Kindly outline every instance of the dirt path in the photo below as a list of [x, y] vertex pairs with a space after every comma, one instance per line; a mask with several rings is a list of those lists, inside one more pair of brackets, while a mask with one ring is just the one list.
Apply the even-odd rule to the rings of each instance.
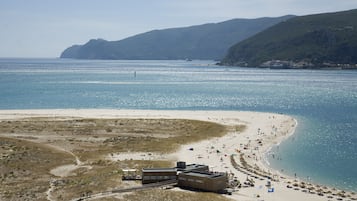
[[56, 146], [50, 145], [51, 146], [55, 149], [65, 152], [71, 155], [75, 158], [75, 164], [70, 164], [59, 166], [51, 170], [50, 173], [55, 176], [62, 177], [72, 176], [73, 174], [72, 172], [77, 169], [80, 168], [84, 168], [91, 169], [92, 167], [88, 165], [83, 165], [85, 164], [81, 161], [80, 160], [78, 156], [77, 156], [72, 152], [68, 150]]
[[167, 180], [169, 181], [165, 181], [137, 186], [136, 186], [129, 188], [113, 189], [113, 190], [100, 193], [92, 195], [89, 195], [85, 197], [76, 198], [71, 200], [71, 201], [86, 200], [93, 200], [102, 198], [111, 197], [121, 193], [124, 193], [137, 191], [149, 189], [169, 186], [173, 187], [171, 186], [177, 185], [177, 180]]
[[53, 191], [55, 186], [54, 183], [55, 181], [51, 179], [49, 183], [50, 184], [50, 188], [46, 191], [46, 196], [47, 200], [52, 201], [57, 201], [53, 199], [51, 194]]
[[[67, 153], [71, 155], [75, 158], [75, 164], [71, 164], [59, 166], [51, 170], [50, 171], [51, 174], [57, 177], [59, 177], [61, 178], [70, 176], [74, 175], [73, 171], [79, 168], [84, 168], [91, 169], [92, 167], [88, 165], [83, 165], [85, 164], [81, 161], [80, 161], [79, 157], [74, 154], [74, 153], [70, 151], [57, 146], [49, 145], [50, 146], [59, 151], [62, 151]], [[49, 188], [46, 192], [47, 198], [47, 200], [51, 201], [55, 201], [57, 200], [53, 199], [51, 194], [55, 189], [56, 185], [55, 184], [58, 179], [54, 178], [52, 179], [51, 179], [49, 183], [50, 187]]]

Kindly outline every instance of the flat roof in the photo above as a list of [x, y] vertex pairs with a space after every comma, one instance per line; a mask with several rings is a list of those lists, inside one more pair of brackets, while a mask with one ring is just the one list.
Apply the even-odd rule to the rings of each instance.
[[194, 169], [207, 167], [208, 169], [208, 166], [207, 165], [195, 164], [190, 164], [186, 165], [186, 168], [176, 168], [179, 170], [184, 170], [182, 171], [190, 170]]
[[177, 171], [176, 168], [144, 168], [143, 167], [142, 172], [175, 172]]
[[209, 167], [207, 165], [197, 164], [189, 164], [185, 166], [187, 167], [185, 168], [190, 167]]
[[187, 167], [185, 168], [180, 168], [176, 167], [172, 168], [144, 168], [143, 167], [142, 172], [170, 172], [185, 171], [183, 172], [190, 171], [195, 171], [195, 169], [202, 168], [208, 167], [207, 165], [195, 164], [189, 164], [185, 166]]
[[213, 178], [225, 176], [226, 175], [222, 173], [218, 173], [202, 172], [194, 172], [189, 171], [185, 172], [180, 173], [182, 174], [192, 176], [200, 177]]
[[123, 172], [136, 172], [138, 170], [136, 169], [122, 169]]

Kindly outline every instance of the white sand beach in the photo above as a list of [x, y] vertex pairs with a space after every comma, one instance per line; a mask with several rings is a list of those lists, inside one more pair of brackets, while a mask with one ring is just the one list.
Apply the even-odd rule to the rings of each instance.
[[[229, 126], [245, 125], [246, 129], [242, 132], [231, 131], [221, 138], [217, 138], [206, 140], [192, 144], [184, 145], [175, 153], [170, 154], [166, 156], [143, 153], [130, 153], [107, 156], [112, 160], [121, 160], [133, 158], [143, 160], [150, 160], [154, 159], [180, 161], [185, 161], [189, 163], [204, 164], [209, 166], [212, 171], [216, 171], [232, 173], [244, 186], [231, 194], [226, 196], [235, 200], [246, 201], [254, 200], [277, 201], [295, 200], [302, 201], [336, 200], [337, 197], [329, 198], [325, 195], [319, 197], [316, 186], [314, 191], [309, 192], [308, 187], [312, 184], [301, 185], [301, 181], [294, 181], [296, 178], [290, 178], [268, 167], [264, 159], [265, 153], [273, 146], [280, 143], [293, 134], [297, 125], [297, 121], [293, 118], [285, 115], [269, 113], [231, 111], [172, 111], [150, 110], [122, 110], [100, 109], [58, 109], [56, 110], [4, 110], [0, 111], [0, 120], [34, 117], [103, 118], [123, 118], [178, 119], [190, 119], [214, 122]], [[254, 182], [254, 187], [247, 187], [244, 184], [247, 178]], [[271, 187], [266, 186], [268, 179], [262, 175], [270, 176]], [[241, 156], [247, 164], [242, 164]], [[232, 164], [232, 157], [237, 164]], [[293, 186], [294, 182], [300, 185]], [[287, 188], [288, 184], [291, 188]]]

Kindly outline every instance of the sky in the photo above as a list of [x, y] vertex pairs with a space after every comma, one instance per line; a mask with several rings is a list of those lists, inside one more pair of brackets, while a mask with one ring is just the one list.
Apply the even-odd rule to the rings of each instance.
[[303, 15], [357, 9], [357, 0], [0, 0], [0, 57], [51, 58], [59, 57], [62, 51], [73, 44], [83, 44], [92, 39], [119, 40], [134, 35], [156, 29], [172, 28], [218, 22], [236, 18], [243, 18], [276, 17], [290, 14]]

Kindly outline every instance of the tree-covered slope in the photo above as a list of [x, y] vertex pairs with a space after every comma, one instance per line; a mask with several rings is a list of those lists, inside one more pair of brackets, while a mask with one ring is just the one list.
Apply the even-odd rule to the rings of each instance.
[[284, 17], [272, 18], [244, 19], [235, 19], [219, 23], [214, 23], [195, 26], [151, 31], [124, 39], [119, 41], [91, 40], [87, 43], [83, 45], [75, 45], [67, 49], [61, 54], [61, 58], [92, 59], [188, 59], [222, 59], [227, 52], [228, 48], [236, 43], [245, 39], [261, 31], [282, 21], [289, 19], [294, 16], [282, 16]]
[[227, 55], [221, 62], [225, 65], [255, 66], [284, 65], [292, 67], [310, 67], [339, 66], [354, 67], [357, 62], [357, 10], [351, 10], [342, 12], [321, 14], [296, 17], [280, 23], [261, 32], [256, 35], [241, 42], [231, 47]]

